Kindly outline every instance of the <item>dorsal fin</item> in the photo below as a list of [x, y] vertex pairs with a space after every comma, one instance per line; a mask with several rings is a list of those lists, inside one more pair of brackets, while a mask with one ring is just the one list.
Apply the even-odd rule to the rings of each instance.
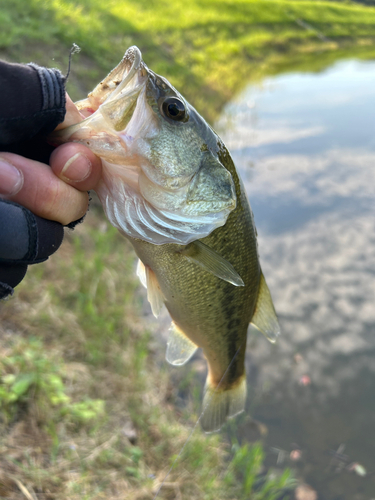
[[198, 348], [178, 327], [173, 321], [169, 330], [169, 336], [167, 344], [166, 359], [169, 363], [176, 366], [180, 366], [185, 364], [193, 355]]
[[251, 324], [264, 334], [271, 343], [275, 343], [280, 333], [280, 328], [274, 307], [272, 300], [271, 295], [262, 272], [261, 273], [258, 294], [254, 314], [251, 320]]
[[207, 271], [219, 278], [232, 284], [235, 286], [244, 286], [244, 282], [234, 268], [231, 263], [222, 257], [215, 251], [200, 241], [196, 241], [184, 247], [186, 248], [181, 253], [189, 260], [197, 264]]

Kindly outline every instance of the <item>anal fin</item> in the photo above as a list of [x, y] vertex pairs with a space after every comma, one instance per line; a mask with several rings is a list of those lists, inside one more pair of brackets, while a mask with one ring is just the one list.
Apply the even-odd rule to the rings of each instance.
[[255, 311], [251, 320], [251, 324], [267, 337], [266, 338], [272, 343], [275, 343], [280, 333], [280, 328], [274, 307], [271, 295], [262, 272], [261, 271], [259, 287]]
[[189, 260], [197, 264], [207, 271], [215, 276], [236, 286], [244, 286], [244, 282], [234, 268], [231, 263], [222, 257], [215, 251], [200, 241], [195, 241], [187, 246], [181, 253]]
[[166, 356], [166, 360], [171, 364], [176, 366], [180, 366], [185, 364], [193, 355], [197, 349], [197, 345], [192, 342], [177, 326], [173, 321], [169, 331], [169, 338], [167, 344]]
[[202, 415], [200, 420], [202, 428], [206, 433], [214, 432], [219, 430], [225, 422], [227, 418], [233, 417], [245, 410], [247, 391], [246, 377], [245, 373], [237, 383], [230, 387], [223, 390], [214, 388], [207, 381], [206, 386], [206, 391], [203, 399], [202, 408]]

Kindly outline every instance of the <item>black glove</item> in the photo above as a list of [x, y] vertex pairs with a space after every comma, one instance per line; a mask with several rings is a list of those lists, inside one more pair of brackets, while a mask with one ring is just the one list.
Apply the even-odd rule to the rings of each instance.
[[0, 200], [0, 299], [1, 299], [13, 293], [13, 288], [21, 282], [26, 273], [28, 265], [43, 262], [58, 249], [62, 242], [64, 234], [63, 226], [57, 222], [44, 219], [35, 215], [27, 209], [15, 203], [5, 200]]
[[[53, 148], [46, 143], [42, 137], [55, 129], [65, 118], [65, 79], [59, 70], [43, 68], [33, 64], [28, 65], [12, 64], [0, 61], [0, 150], [15, 153], [47, 164]], [[61, 245], [64, 233], [63, 227], [60, 223], [43, 219], [33, 214], [27, 209], [7, 200], [0, 199], [0, 299], [13, 293], [13, 289], [25, 276], [28, 264], [43, 262]]]

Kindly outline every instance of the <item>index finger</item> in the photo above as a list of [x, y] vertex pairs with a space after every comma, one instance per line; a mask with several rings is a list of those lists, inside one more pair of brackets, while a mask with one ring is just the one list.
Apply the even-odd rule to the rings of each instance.
[[63, 129], [71, 125], [73, 125], [83, 120], [84, 118], [80, 113], [75, 105], [67, 93], [66, 94], [66, 113], [64, 121], [57, 126], [55, 130], [58, 130]]

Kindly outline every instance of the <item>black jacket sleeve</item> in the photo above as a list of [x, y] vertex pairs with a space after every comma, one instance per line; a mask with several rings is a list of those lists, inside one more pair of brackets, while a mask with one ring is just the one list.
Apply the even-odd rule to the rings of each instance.
[[21, 282], [26, 273], [28, 265], [43, 262], [53, 253], [58, 249], [62, 242], [64, 234], [63, 226], [57, 222], [44, 219], [35, 215], [27, 209], [13, 202], [6, 200], [1, 200], [0, 205], [0, 299], [5, 297], [13, 293], [13, 288]]
[[[27, 65], [15, 64], [0, 61], [0, 156], [2, 151], [12, 152], [47, 164], [53, 148], [46, 143], [43, 136], [54, 130], [65, 118], [65, 79], [59, 70], [41, 67], [32, 63]], [[61, 244], [64, 230], [61, 224], [37, 217], [28, 210], [12, 202], [0, 199], [0, 299], [13, 293], [13, 289], [25, 276], [28, 264], [40, 262], [47, 259]]]
[[59, 70], [41, 67], [31, 63], [27, 65], [16, 64], [0, 61], [0, 151], [12, 152], [47, 164], [53, 147], [47, 144], [43, 136], [54, 130], [58, 124], [64, 120], [65, 114], [65, 79]]
[[8, 145], [22, 142], [40, 134], [47, 134], [55, 129], [57, 125], [64, 120], [65, 112], [65, 97], [64, 78], [59, 70], [44, 68], [32, 63], [27, 65], [15, 64], [0, 61], [0, 149], [4, 151]]

